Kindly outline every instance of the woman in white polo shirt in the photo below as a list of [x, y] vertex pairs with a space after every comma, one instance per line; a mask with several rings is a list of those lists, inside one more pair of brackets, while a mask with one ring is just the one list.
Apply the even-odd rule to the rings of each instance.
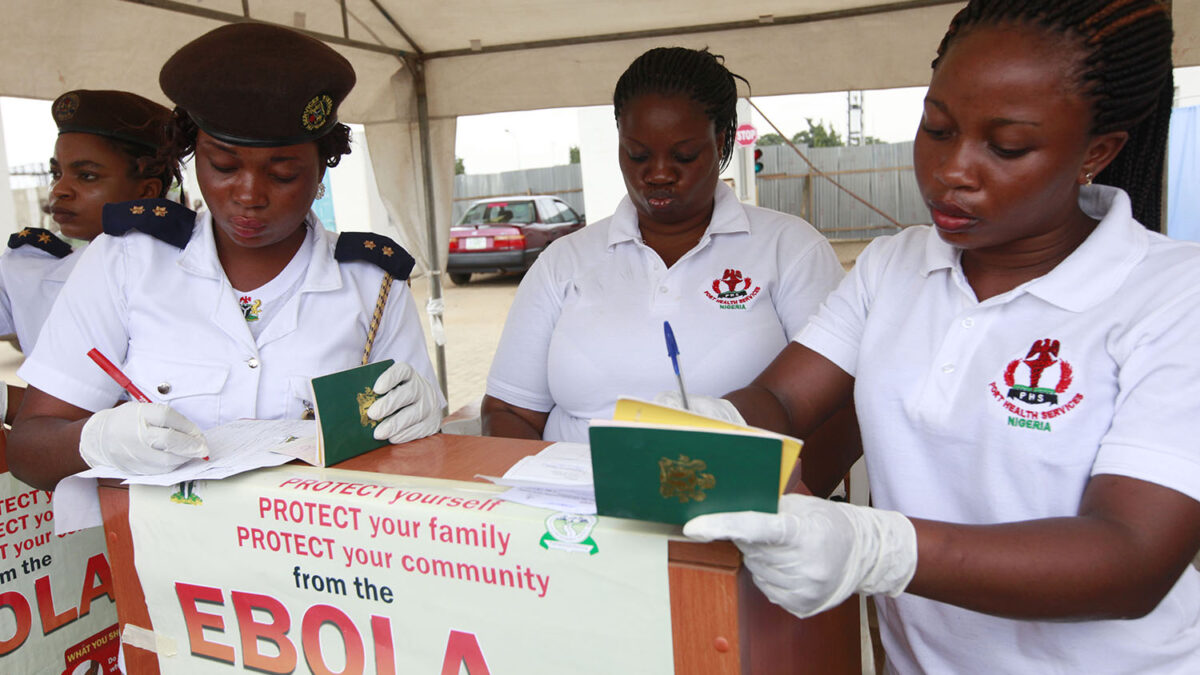
[[632, 63], [615, 86], [614, 105], [620, 140], [620, 165], [628, 191], [613, 216], [554, 242], [524, 277], [513, 304], [490, 372], [482, 411], [485, 434], [586, 442], [589, 418], [610, 417], [618, 395], [650, 396], [675, 382], [664, 340], [663, 321], [669, 321], [677, 339], [688, 390], [715, 395], [748, 382], [793, 338], [843, 274], [829, 243], [806, 222], [788, 215], [741, 204], [718, 176], [734, 148], [736, 79], [713, 53], [681, 48], [650, 49]]
[[955, 18], [939, 50], [914, 150], [915, 172], [935, 224], [874, 241], [798, 339], [749, 387], [729, 394], [724, 402], [754, 424], [801, 435], [852, 394], [859, 414], [875, 510], [791, 494], [781, 500], [779, 514], [717, 514], [694, 519], [684, 532], [701, 539], [730, 538], [739, 544], [759, 587], [775, 601], [802, 617], [834, 606], [855, 591], [875, 595], [891, 673], [1200, 673], [1200, 575], [1189, 564], [1200, 548], [1200, 348], [1200, 248], [1147, 231], [1159, 227], [1160, 182], [1171, 100], [1171, 26], [1167, 8], [1153, 0], [1022, 1], [972, 0]]

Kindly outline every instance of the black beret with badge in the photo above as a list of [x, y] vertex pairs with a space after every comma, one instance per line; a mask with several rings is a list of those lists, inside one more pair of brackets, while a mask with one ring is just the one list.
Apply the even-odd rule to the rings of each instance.
[[238, 23], [217, 28], [183, 46], [162, 66], [159, 79], [162, 90], [176, 105], [185, 110], [197, 127], [218, 140], [237, 146], [274, 147], [316, 141], [337, 126], [337, 107], [355, 84], [356, 77], [350, 62], [321, 41], [279, 26], [259, 23]]
[[139, 145], [155, 151], [164, 141], [164, 130], [170, 118], [170, 110], [159, 104], [132, 93], [112, 90], [73, 90], [60, 95], [52, 105], [51, 111], [60, 134], [75, 132], [99, 135]]

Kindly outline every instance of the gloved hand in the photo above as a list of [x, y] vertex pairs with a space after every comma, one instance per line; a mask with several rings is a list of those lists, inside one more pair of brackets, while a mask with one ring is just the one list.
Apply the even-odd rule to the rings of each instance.
[[[746, 426], [746, 422], [739, 412], [730, 401], [720, 398], [696, 395], [688, 395], [689, 407], [687, 411], [700, 415], [729, 422], [734, 424]], [[684, 410], [681, 394], [677, 391], [665, 391], [656, 395], [653, 402], [657, 404]]]
[[900, 513], [830, 501], [804, 495], [788, 494], [780, 498], [778, 513], [741, 512], [703, 515], [690, 520], [684, 527], [684, 535], [697, 540], [731, 539], [739, 548], [756, 584], [770, 600], [803, 619], [839, 605], [853, 593], [899, 595], [912, 579], [917, 567], [917, 535], [911, 521]]
[[165, 404], [131, 402], [116, 407], [98, 411], [90, 417], [83, 427], [79, 445], [80, 455], [89, 466], [113, 467], [131, 474], [157, 474], [166, 473], [195, 458], [206, 457], [209, 453], [207, 443], [199, 428], [184, 416]]
[[407, 363], [397, 362], [381, 373], [374, 385], [374, 392], [380, 396], [367, 410], [368, 417], [379, 422], [374, 431], [374, 438], [378, 440], [386, 439], [394, 445], [417, 439], [436, 433], [439, 429], [442, 416], [438, 390], [430, 384]]

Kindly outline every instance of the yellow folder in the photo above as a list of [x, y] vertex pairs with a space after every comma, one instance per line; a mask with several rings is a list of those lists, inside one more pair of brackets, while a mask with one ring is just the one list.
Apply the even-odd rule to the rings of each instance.
[[753, 427], [740, 425], [707, 417], [694, 413], [641, 400], [630, 398], [619, 398], [612, 418], [616, 420], [661, 425], [724, 430], [750, 431], [783, 440], [782, 448], [779, 493], [782, 495], [800, 454], [803, 442], [796, 438]]

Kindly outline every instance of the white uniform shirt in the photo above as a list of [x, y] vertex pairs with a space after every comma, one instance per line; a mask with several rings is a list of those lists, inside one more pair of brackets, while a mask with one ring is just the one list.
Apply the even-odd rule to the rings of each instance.
[[15, 249], [10, 249], [0, 256], [0, 335], [16, 334], [22, 351], [28, 355], [33, 351], [39, 333], [56, 298], [83, 252], [78, 249], [62, 259], [28, 244]]
[[678, 387], [665, 345], [663, 323], [669, 320], [678, 343], [680, 365], [688, 393], [719, 395], [749, 384], [799, 330], [844, 274], [829, 243], [809, 225], [796, 217], [739, 203], [730, 188], [718, 183], [711, 223], [698, 244], [668, 269], [657, 254], [642, 242], [636, 211], [626, 196], [612, 216], [553, 242], [522, 280], [509, 314], [488, 380], [487, 393], [512, 405], [549, 413], [543, 439], [587, 442], [587, 425], [590, 418], [610, 418], [618, 396], [629, 395], [647, 398]]
[[[241, 418], [280, 419], [301, 418], [311, 400], [308, 378], [358, 366], [384, 271], [368, 262], [337, 262], [333, 256], [337, 235], [325, 230], [310, 212], [307, 224], [314, 252], [300, 289], [286, 301], [257, 340], [253, 337], [216, 254], [210, 213], [199, 214], [190, 242], [182, 250], [135, 230], [119, 237], [102, 235], [89, 245], [50, 314], [38, 346], [18, 372], [28, 383], [70, 404], [93, 411], [112, 406], [124, 392], [85, 355], [94, 346], [120, 366], [136, 385], [153, 399], [167, 403], [204, 429]], [[403, 281], [394, 284], [375, 339], [371, 361], [391, 358], [408, 363], [432, 384], [435, 380], [412, 296]]]
[[[1200, 500], [1200, 341], [1200, 248], [1148, 232], [1131, 218], [1129, 198], [1119, 189], [1096, 186], [1082, 190], [1081, 208], [1102, 221], [1086, 241], [1051, 273], [979, 303], [962, 274], [958, 252], [925, 226], [874, 241], [798, 339], [852, 375], [874, 504], [913, 517], [974, 525], [1076, 515], [1086, 482], [1095, 474], [1119, 474], [1159, 484]], [[1190, 566], [1156, 610], [1142, 619], [1121, 621], [1045, 622], [1003, 619], [906, 594], [894, 599], [876, 596], [884, 645], [893, 668], [899, 673], [1200, 673], [1200, 575]]]

